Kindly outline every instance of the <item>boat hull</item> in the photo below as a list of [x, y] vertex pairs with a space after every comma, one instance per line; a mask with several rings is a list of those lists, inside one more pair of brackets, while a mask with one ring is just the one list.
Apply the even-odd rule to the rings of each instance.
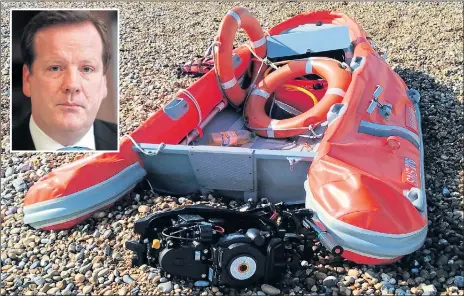
[[[372, 47], [364, 31], [352, 19], [347, 19], [353, 46], [346, 59], [352, 72], [352, 81], [341, 103], [333, 105], [327, 116], [327, 128], [322, 139], [317, 144], [317, 149], [309, 148], [292, 155], [273, 150], [260, 150], [263, 159], [275, 158], [288, 163], [290, 171], [279, 170], [280, 174], [290, 176], [294, 168], [300, 173], [302, 164], [309, 168], [297, 191], [302, 202], [315, 212], [315, 222], [345, 249], [342, 257], [355, 262], [369, 264], [389, 264], [420, 248], [427, 234], [427, 208], [424, 179], [423, 148], [418, 95], [408, 88], [404, 82]], [[227, 104], [219, 87], [214, 71], [210, 71], [183, 92], [178, 93], [165, 107], [159, 110], [121, 141], [120, 152], [96, 154], [54, 170], [31, 187], [25, 197], [24, 222], [36, 228], [57, 230], [73, 227], [97, 211], [110, 206], [148, 175], [161, 174], [166, 180], [173, 179], [165, 173], [186, 172], [184, 165], [182, 170], [171, 169], [165, 171], [147, 163], [148, 159], [156, 163], [156, 157], [163, 147], [172, 144], [163, 152], [163, 157], [186, 152], [183, 156], [193, 167], [189, 172], [192, 182], [183, 186], [183, 195], [198, 192], [205, 194], [219, 188], [221, 194], [243, 199], [260, 197], [259, 185], [271, 180], [275, 183], [282, 179], [267, 170], [260, 170], [265, 177], [258, 176], [256, 150], [238, 151], [242, 148], [217, 150], [178, 144], [195, 129], [202, 136], [203, 130], [198, 126], [221, 104]], [[269, 30], [271, 35], [277, 35], [300, 25], [317, 23], [330, 24], [338, 17], [328, 10], [300, 14], [283, 22]], [[239, 62], [235, 69], [235, 77], [241, 77], [250, 68], [251, 56], [245, 46], [234, 50]], [[277, 94], [289, 103], [296, 98], [281, 88]], [[166, 181], [158, 186], [166, 192], [171, 192]], [[233, 182], [233, 176], [243, 181], [236, 187]], [[230, 167], [217, 168], [224, 163], [224, 158]], [[311, 108], [313, 105], [301, 104], [300, 108]], [[232, 189], [242, 186], [238, 195]], [[244, 166], [234, 166], [238, 159]], [[208, 160], [218, 162], [205, 165]], [[292, 203], [299, 198], [292, 196]]]

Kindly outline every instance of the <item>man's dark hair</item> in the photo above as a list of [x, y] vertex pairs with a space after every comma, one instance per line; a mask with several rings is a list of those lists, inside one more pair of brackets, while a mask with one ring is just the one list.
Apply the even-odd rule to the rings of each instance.
[[111, 54], [110, 43], [108, 33], [106, 26], [102, 21], [91, 15], [88, 11], [72, 10], [56, 10], [58, 11], [49, 10], [47, 11], [43, 11], [34, 16], [25, 27], [21, 40], [21, 51], [23, 62], [32, 73], [32, 65], [35, 59], [34, 44], [34, 38], [36, 33], [40, 30], [55, 25], [76, 24], [86, 22], [90, 22], [95, 26], [101, 38], [103, 45], [103, 51], [102, 58], [104, 71], [102, 72], [105, 73], [111, 60]]

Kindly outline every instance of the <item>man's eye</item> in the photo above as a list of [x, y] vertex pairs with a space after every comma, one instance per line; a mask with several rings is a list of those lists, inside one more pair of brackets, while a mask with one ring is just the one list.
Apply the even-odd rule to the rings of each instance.
[[92, 67], [86, 66], [82, 68], [83, 72], [88, 73], [90, 73], [94, 71], [94, 69]]
[[55, 72], [60, 71], [60, 67], [58, 66], [52, 66], [48, 68], [50, 69], [48, 70]]

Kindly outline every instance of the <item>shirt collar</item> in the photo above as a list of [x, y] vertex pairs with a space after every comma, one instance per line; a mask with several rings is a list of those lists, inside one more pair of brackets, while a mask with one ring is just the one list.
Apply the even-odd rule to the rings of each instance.
[[[66, 147], [57, 142], [46, 134], [45, 132], [41, 130], [35, 122], [32, 115], [31, 116], [29, 126], [30, 131], [34, 144], [36, 151], [55, 151], [58, 149]], [[92, 123], [90, 128], [84, 136], [80, 140], [73, 144], [68, 146], [77, 146], [89, 148], [89, 149], [96, 150], [94, 134], [94, 128]]]

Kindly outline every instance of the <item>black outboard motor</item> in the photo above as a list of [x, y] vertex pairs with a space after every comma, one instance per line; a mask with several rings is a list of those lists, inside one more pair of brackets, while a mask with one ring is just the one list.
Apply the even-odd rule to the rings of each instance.
[[235, 287], [242, 287], [257, 282], [267, 283], [283, 273], [287, 267], [295, 269], [300, 267], [299, 263], [311, 248], [310, 241], [311, 235], [300, 232], [309, 224], [300, 222], [312, 214], [306, 209], [292, 213], [268, 203], [257, 207], [248, 207], [243, 211], [223, 209], [206, 206], [189, 206], [150, 215], [135, 222], [135, 232], [141, 235], [139, 241], [126, 241], [126, 247], [134, 252], [133, 265], [147, 264], [153, 266], [160, 266], [163, 273], [168, 277], [172, 276], [187, 277], [192, 279], [209, 281], [214, 285], [225, 285]]

